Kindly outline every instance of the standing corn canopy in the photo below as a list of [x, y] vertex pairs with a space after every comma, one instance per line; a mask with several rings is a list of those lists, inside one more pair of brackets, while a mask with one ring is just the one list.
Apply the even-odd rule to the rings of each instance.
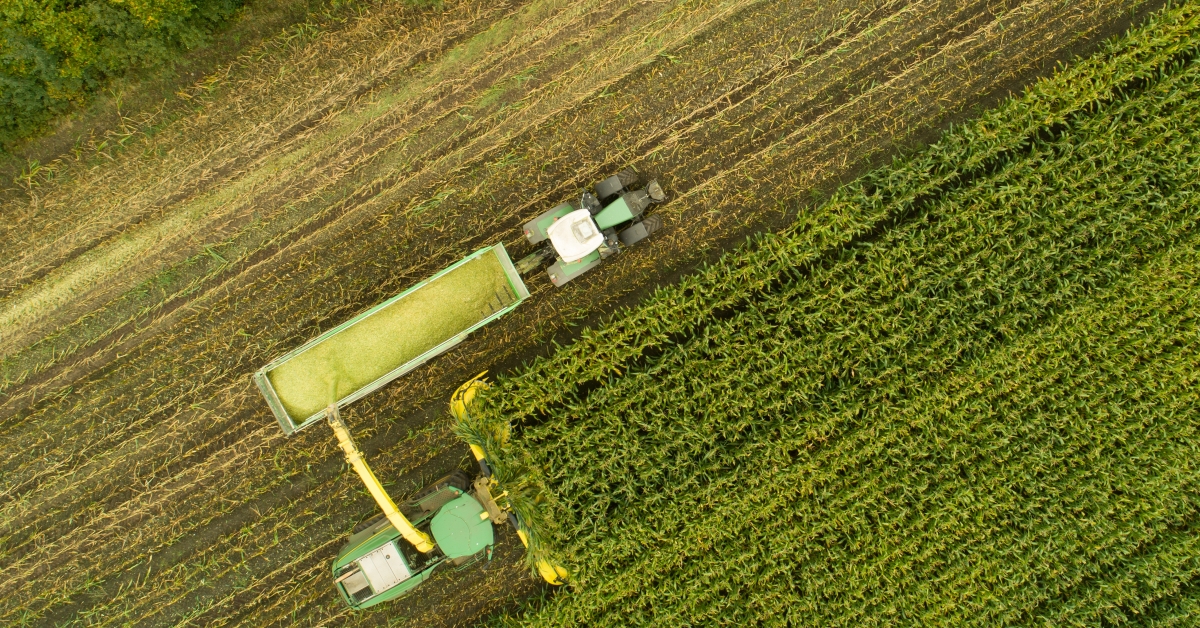
[[495, 621], [505, 625], [1106, 625], [1182, 621], [1200, 608], [1200, 394], [1200, 229], [1200, 2], [1167, 10], [1137, 31], [945, 137], [935, 146], [848, 185], [782, 235], [764, 236], [553, 355], [501, 381], [484, 396], [469, 433], [535, 512], [527, 515], [538, 549], [573, 568], [575, 589]]

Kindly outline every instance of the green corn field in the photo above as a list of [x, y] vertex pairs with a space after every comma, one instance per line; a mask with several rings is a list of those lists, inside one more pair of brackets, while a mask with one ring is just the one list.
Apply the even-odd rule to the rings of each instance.
[[574, 575], [570, 589], [493, 620], [497, 625], [1195, 626], [1200, 609], [1200, 123], [1200, 3], [1184, 3], [1167, 9], [1138, 30], [946, 135], [937, 144], [849, 183], [782, 233], [761, 237], [497, 383], [459, 434], [484, 447], [531, 539], [530, 558], [560, 560]]

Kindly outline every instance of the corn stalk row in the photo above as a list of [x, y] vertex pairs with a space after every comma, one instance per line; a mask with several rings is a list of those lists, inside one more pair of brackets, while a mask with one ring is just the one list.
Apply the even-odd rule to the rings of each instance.
[[783, 234], [764, 237], [500, 383], [462, 434], [487, 449], [534, 543], [530, 557], [561, 560], [574, 570], [575, 590], [498, 623], [595, 625], [790, 622], [850, 625], [894, 623], [1089, 625], [1130, 621], [1148, 608], [1178, 608], [1197, 573], [1197, 393], [1197, 221], [1200, 217], [1200, 133], [1192, 121], [1200, 117], [1200, 4], [1174, 6], [1096, 55], [948, 134], [936, 146], [851, 183]]

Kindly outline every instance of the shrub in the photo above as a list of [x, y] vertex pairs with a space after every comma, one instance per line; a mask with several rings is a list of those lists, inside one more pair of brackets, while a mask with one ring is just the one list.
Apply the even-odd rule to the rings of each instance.
[[8, 142], [27, 136], [73, 102], [83, 101], [109, 79], [135, 69], [171, 63], [179, 51], [198, 46], [211, 30], [234, 13], [242, 0], [8, 0], [0, 6], [0, 142]]

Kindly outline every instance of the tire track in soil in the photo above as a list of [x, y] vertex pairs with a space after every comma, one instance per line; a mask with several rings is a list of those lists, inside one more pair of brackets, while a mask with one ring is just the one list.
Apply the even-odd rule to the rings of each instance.
[[[402, 6], [387, 16], [399, 22], [387, 26], [388, 31], [417, 35], [432, 32], [442, 35], [441, 39], [419, 41], [399, 63], [393, 62], [377, 74], [364, 77], [323, 99], [328, 90], [309, 91], [306, 96], [316, 96], [314, 105], [280, 130], [260, 129], [269, 135], [264, 141], [250, 146], [246, 152], [235, 154], [223, 162], [207, 163], [202, 159], [173, 175], [172, 179], [183, 179], [200, 172], [205, 173], [188, 181], [182, 189], [163, 194], [147, 208], [111, 225], [103, 225], [99, 231], [66, 253], [49, 253], [49, 259], [33, 262], [22, 261], [30, 258], [37, 259], [37, 252], [24, 248], [44, 240], [56, 244], [66, 234], [56, 233], [48, 237], [34, 230], [62, 226], [78, 228], [75, 214], [68, 207], [65, 215], [53, 214], [44, 205], [19, 225], [11, 225], [0, 233], [0, 244], [17, 252], [17, 256], [5, 260], [0, 268], [5, 274], [6, 283], [0, 286], [0, 298], [54, 269], [83, 251], [144, 220], [148, 215], [166, 206], [186, 200], [227, 181], [228, 176], [324, 121], [327, 117], [352, 105], [355, 100], [381, 87], [401, 74], [413, 72], [419, 65], [444, 54], [492, 23], [512, 17], [523, 5], [508, 2], [488, 4], [491, 13], [482, 13], [464, 3], [451, 3], [451, 11], [435, 16]], [[224, 72], [226, 76], [253, 63], [261, 63], [261, 56], [252, 51]], [[350, 28], [370, 30], [372, 25], [361, 22]], [[213, 153], [228, 151], [228, 145], [209, 150]], [[239, 106], [237, 115], [244, 118], [247, 112]], [[15, 232], [16, 227], [28, 231], [24, 236]], [[341, 35], [341, 29], [335, 29], [329, 35]], [[447, 15], [453, 18], [449, 21], [436, 19]], [[288, 85], [286, 91], [294, 93], [294, 86]], [[94, 225], [81, 225], [86, 229]]]
[[[88, 305], [103, 297], [112, 295], [116, 289], [121, 286], [120, 281], [115, 284], [111, 284], [97, 288], [99, 294], [82, 296], [73, 311], [88, 311]], [[276, 152], [298, 151], [297, 147], [307, 137], [298, 137], [295, 141], [279, 146], [268, 145], [250, 152], [254, 153], [248, 159], [256, 165], [261, 167], [266, 158], [255, 159], [256, 155], [261, 155], [268, 149], [274, 147], [280, 149]], [[297, 192], [297, 183], [289, 180], [280, 182], [277, 187], [283, 186], [283, 191], [277, 195], [273, 202], [266, 203], [271, 206], [281, 207], [294, 198]], [[404, 114], [414, 116], [429, 112], [430, 106], [441, 103], [437, 98], [426, 101], [418, 101], [405, 108]], [[486, 75], [484, 79], [468, 80], [472, 77], [458, 77], [453, 81], [446, 82], [437, 87], [444, 92], [446, 87], [453, 87], [457, 86], [460, 90], [469, 89], [479, 80], [486, 80]], [[310, 222], [307, 227], [303, 226], [297, 231], [276, 236], [277, 241], [288, 237], [295, 238], [302, 237], [324, 225], [321, 221]], [[164, 306], [169, 309], [177, 307], [196, 297], [201, 291], [188, 289], [181, 294], [176, 294], [174, 299]], [[122, 336], [124, 332], [134, 331], [140, 321], [135, 319], [108, 335], [113, 338]], [[376, 89], [371, 85], [378, 85], [383, 79], [368, 77], [370, 82], [356, 87], [352, 85], [350, 86], [356, 94], [371, 89]], [[248, 216], [240, 216], [232, 223], [228, 223], [223, 226], [213, 228], [218, 230], [243, 227], [248, 220]], [[353, 96], [345, 98], [340, 98], [338, 102], [324, 107], [325, 110], [331, 110], [356, 100]], [[257, 255], [252, 259], [243, 260], [244, 264], [242, 268], [247, 267], [269, 255], [273, 252], [268, 250]], [[148, 209], [146, 213], [162, 212], [162, 205], [157, 205]], [[227, 170], [233, 167], [226, 164], [213, 166], [219, 171]], [[454, 34], [455, 40], [463, 40], [470, 32]], [[199, 194], [194, 189], [192, 193], [182, 195], [183, 198], [193, 199]], [[426, 56], [429, 50], [420, 50], [413, 56]], [[49, 319], [41, 322], [43, 327], [53, 324], [54, 320]], [[440, 41], [439, 45], [443, 47], [453, 44], [453, 42]], [[331, 163], [337, 160], [331, 157], [325, 157], [324, 162]], [[481, 69], [488, 71], [490, 66], [497, 62], [490, 62]], [[86, 359], [94, 350], [81, 355], [81, 359]], [[357, 152], [364, 154], [370, 154], [363, 148], [358, 148]], [[30, 336], [34, 330], [30, 328], [25, 335]], [[196, 188], [199, 190], [211, 188], [212, 184], [203, 188]], [[502, 15], [501, 20], [510, 16], [508, 15]], [[418, 133], [423, 129], [419, 128], [413, 133]], [[217, 283], [209, 281], [210, 286]], [[308, 196], [314, 192], [305, 192]], [[450, 96], [456, 95], [452, 90]], [[443, 97], [440, 101], [444, 101], [447, 97]], [[395, 74], [396, 70], [388, 73]], [[230, 273], [225, 273], [226, 278]], [[441, 115], [435, 111], [434, 114]]]
[[[182, 179], [200, 172], [204, 173], [186, 183], [183, 189], [167, 193], [144, 208], [114, 223], [101, 225], [98, 231], [80, 241], [61, 232], [50, 238], [32, 231], [65, 225], [69, 228], [88, 230], [97, 228], [94, 224], [79, 225], [73, 212], [63, 216], [33, 216], [16, 226], [30, 232], [22, 237], [11, 227], [3, 233], [4, 246], [17, 254], [6, 260], [0, 270], [4, 271], [6, 282], [0, 286], [0, 299], [51, 272], [68, 261], [137, 224], [166, 207], [192, 198], [228, 180], [229, 175], [257, 160], [266, 152], [276, 149], [302, 131], [316, 126], [331, 114], [348, 106], [361, 96], [376, 89], [399, 73], [410, 71], [425, 59], [439, 55], [477, 33], [466, 27], [486, 25], [495, 20], [481, 20], [475, 15], [467, 15], [464, 23], [451, 24], [439, 23], [440, 29], [447, 36], [427, 47], [413, 50], [399, 67], [390, 70], [382, 76], [368, 77], [360, 84], [347, 86], [348, 94], [336, 93], [332, 102], [318, 103], [315, 111], [305, 112], [302, 119], [293, 123], [274, 138], [251, 147], [247, 152], [234, 155], [224, 162], [208, 163], [202, 160], [175, 174], [173, 178]], [[74, 242], [72, 249], [59, 253], [49, 252], [49, 259], [38, 260], [38, 241], [50, 243], [50, 249], [60, 245], [65, 240]], [[514, 5], [496, 4], [493, 8], [506, 9]], [[511, 9], [507, 14], [501, 13], [498, 19], [511, 16]]]
[[[394, 395], [388, 395], [391, 396], [396, 396]], [[542, 292], [546, 292], [544, 291], [539, 291]], [[528, 317], [523, 317], [526, 318], [530, 318]]]

